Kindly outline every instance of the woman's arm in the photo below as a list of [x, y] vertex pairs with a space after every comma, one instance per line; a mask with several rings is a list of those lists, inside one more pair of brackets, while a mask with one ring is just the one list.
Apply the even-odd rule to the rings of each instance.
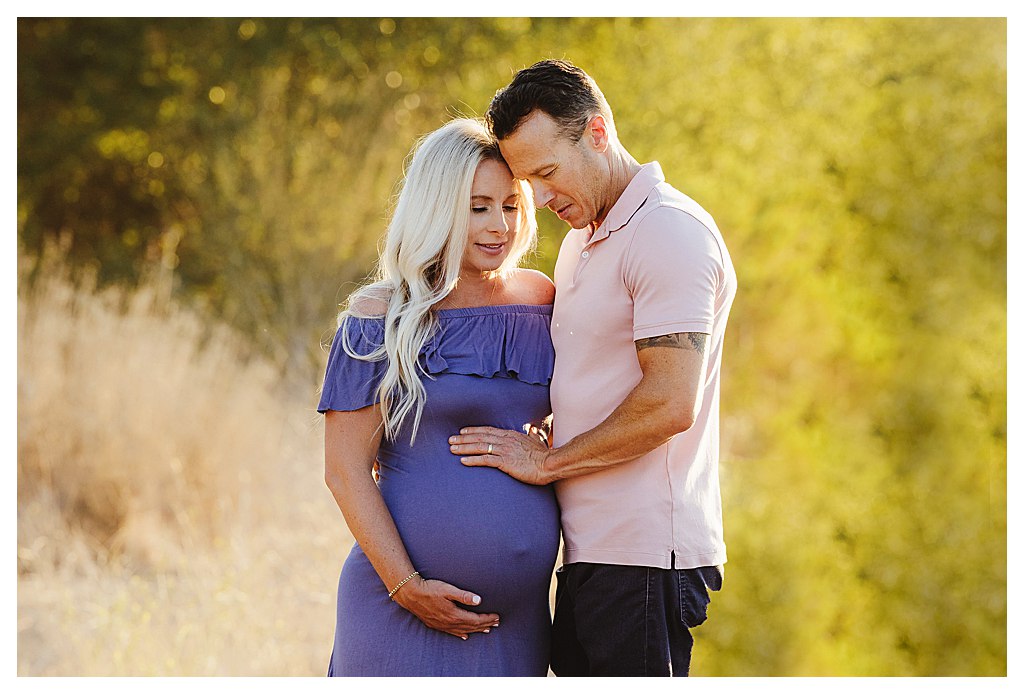
[[[415, 571], [392, 518], [371, 473], [381, 439], [382, 429], [379, 405], [373, 405], [352, 412], [327, 411], [325, 418], [325, 480], [341, 510], [350, 530], [388, 590], [392, 589]], [[478, 614], [457, 606], [454, 601], [466, 604], [480, 604], [480, 597], [438, 580], [428, 580], [417, 575], [394, 594], [393, 599], [420, 619], [427, 626], [465, 639], [468, 633], [486, 631], [498, 624], [498, 614]]]

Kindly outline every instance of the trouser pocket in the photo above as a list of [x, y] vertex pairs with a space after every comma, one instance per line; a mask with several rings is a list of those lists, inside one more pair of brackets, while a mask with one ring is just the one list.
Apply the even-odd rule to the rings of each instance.
[[681, 621], [689, 628], [694, 628], [704, 623], [707, 618], [707, 609], [710, 602], [710, 597], [705, 583], [696, 569], [679, 569], [675, 571], [678, 584], [680, 612]]

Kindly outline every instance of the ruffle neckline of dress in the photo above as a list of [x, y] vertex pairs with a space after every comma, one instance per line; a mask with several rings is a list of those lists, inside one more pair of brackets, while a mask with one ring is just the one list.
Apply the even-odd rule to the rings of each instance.
[[[437, 310], [439, 329], [426, 342], [420, 356], [420, 363], [427, 375], [454, 374], [514, 378], [528, 384], [549, 385], [554, 363], [554, 353], [550, 339], [551, 305], [509, 304]], [[382, 318], [359, 318], [363, 345], [353, 345], [362, 353], [367, 353], [383, 343], [384, 322]]]

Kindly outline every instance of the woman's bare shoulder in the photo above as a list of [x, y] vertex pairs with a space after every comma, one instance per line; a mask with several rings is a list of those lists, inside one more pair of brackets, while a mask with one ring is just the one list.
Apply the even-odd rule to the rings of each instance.
[[390, 291], [386, 288], [372, 286], [365, 287], [351, 296], [349, 300], [349, 309], [352, 314], [359, 317], [381, 317], [385, 315], [389, 306]]
[[553, 303], [555, 294], [555, 286], [549, 277], [540, 271], [526, 268], [518, 268], [510, 277], [510, 293], [512, 297], [510, 303], [534, 304], [545, 305]]

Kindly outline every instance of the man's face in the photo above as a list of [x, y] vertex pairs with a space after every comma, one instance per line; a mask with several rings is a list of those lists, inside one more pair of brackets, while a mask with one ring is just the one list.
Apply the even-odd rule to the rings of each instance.
[[542, 111], [534, 110], [514, 132], [499, 143], [500, 149], [514, 176], [519, 179], [527, 179], [532, 186], [537, 207], [549, 207], [560, 219], [581, 230], [596, 220], [603, 218], [607, 211], [604, 192], [609, 176], [605, 159], [595, 146], [589, 127], [577, 144], [561, 133], [557, 122]]

